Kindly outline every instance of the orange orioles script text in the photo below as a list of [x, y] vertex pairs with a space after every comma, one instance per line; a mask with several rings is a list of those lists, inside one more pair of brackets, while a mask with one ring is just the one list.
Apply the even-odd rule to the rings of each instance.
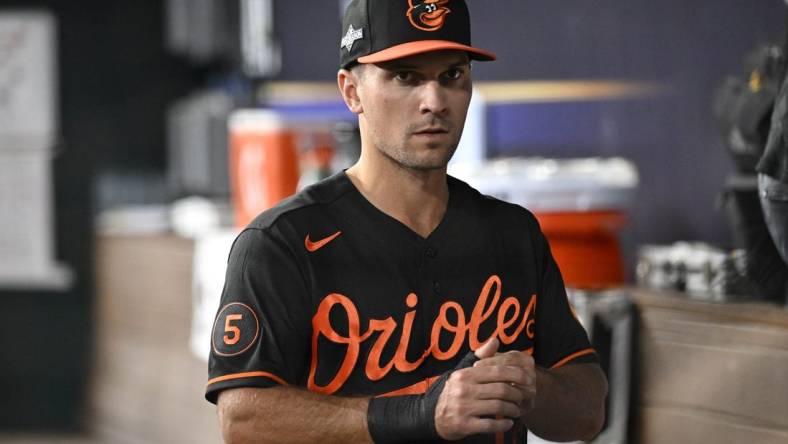
[[[367, 340], [376, 332], [380, 332], [371, 349], [365, 368], [366, 376], [373, 381], [380, 380], [394, 368], [403, 373], [415, 371], [429, 355], [439, 360], [447, 360], [457, 355], [468, 337], [470, 350], [475, 350], [496, 335], [503, 344], [512, 344], [524, 330], [529, 339], [534, 339], [534, 320], [537, 298], [534, 293], [524, 311], [517, 297], [509, 296], [499, 304], [501, 297], [501, 279], [496, 275], [491, 275], [484, 284], [469, 319], [459, 302], [447, 301], [441, 306], [432, 326], [429, 346], [417, 360], [410, 362], [406, 356], [416, 310], [408, 311], [404, 316], [399, 342], [393, 357], [388, 363], [381, 364], [380, 360], [383, 349], [399, 326], [398, 322], [390, 317], [383, 319], [370, 319], [366, 331], [361, 333], [361, 322], [357, 308], [348, 297], [337, 293], [328, 294], [321, 302], [312, 320], [313, 329], [310, 371], [308, 383], [309, 390], [325, 394], [332, 394], [342, 387], [356, 366], [359, 357], [361, 344]], [[315, 381], [318, 364], [318, 341], [321, 336], [334, 343], [346, 346], [345, 357], [336, 375], [325, 385], [318, 385]], [[331, 323], [329, 314], [337, 304], [347, 315], [347, 336], [340, 335]], [[480, 326], [488, 320], [498, 323], [490, 338], [478, 338]], [[439, 341], [442, 331], [455, 335], [451, 344], [446, 350], [440, 350]], [[409, 293], [405, 302], [409, 308], [414, 308], [418, 302], [417, 294]], [[450, 311], [455, 311], [456, 323], [451, 323], [446, 315]]]

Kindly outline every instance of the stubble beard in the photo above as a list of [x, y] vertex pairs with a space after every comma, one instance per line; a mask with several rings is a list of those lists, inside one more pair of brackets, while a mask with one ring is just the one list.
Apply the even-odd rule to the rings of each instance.
[[[407, 138], [399, 144], [392, 144], [386, 140], [381, 140], [376, 145], [376, 149], [386, 158], [393, 163], [402, 168], [420, 172], [427, 172], [446, 168], [448, 163], [453, 156], [458, 146], [461, 134], [458, 134], [455, 140], [450, 140], [447, 148], [440, 147], [428, 148], [428, 150], [442, 150], [444, 154], [437, 158], [433, 156], [429, 156], [422, 158], [419, 154], [408, 148], [408, 142]], [[413, 131], [408, 131], [407, 134], [411, 135]]]
[[445, 168], [456, 150], [456, 145], [439, 158], [435, 159], [434, 158], [422, 159], [405, 149], [399, 148], [389, 148], [379, 147], [378, 149], [382, 155], [400, 167], [416, 171], [426, 172]]

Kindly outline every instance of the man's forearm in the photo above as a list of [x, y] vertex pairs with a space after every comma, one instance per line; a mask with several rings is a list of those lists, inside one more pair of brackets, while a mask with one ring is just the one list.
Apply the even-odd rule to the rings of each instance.
[[598, 434], [604, 422], [604, 404], [607, 393], [607, 381], [600, 367], [595, 364], [578, 364], [565, 366], [554, 370], [537, 369], [536, 397], [533, 409], [523, 416], [523, 421], [529, 430], [542, 438], [555, 441], [589, 440]]
[[223, 436], [226, 443], [310, 443], [319, 442], [323, 444], [352, 442], [357, 443], [371, 443], [366, 421], [369, 399], [320, 395], [301, 389], [286, 387], [265, 388], [267, 389], [248, 388], [230, 389], [221, 393], [219, 400], [219, 418]]
[[[377, 398], [327, 396], [292, 387], [226, 389], [220, 393], [218, 400], [219, 419], [224, 439], [227, 443], [337, 443], [372, 443], [372, 437], [381, 442], [397, 442], [431, 441], [441, 438], [453, 440], [476, 434], [492, 434], [509, 430], [520, 412], [521, 387], [533, 381], [522, 367], [495, 364], [499, 341], [495, 339], [484, 344], [474, 352], [470, 352], [453, 368], [434, 380], [424, 394]], [[521, 352], [511, 352], [513, 356], [523, 357]], [[476, 366], [489, 360], [493, 364]]]

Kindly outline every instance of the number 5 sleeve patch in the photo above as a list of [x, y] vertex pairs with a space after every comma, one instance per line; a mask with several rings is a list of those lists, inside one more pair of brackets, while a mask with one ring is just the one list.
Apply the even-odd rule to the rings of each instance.
[[240, 302], [226, 304], [218, 313], [212, 332], [212, 343], [214, 354], [227, 357], [239, 355], [247, 351], [258, 339], [260, 335], [260, 326], [258, 317], [250, 307]]
[[280, 231], [273, 229], [248, 229], [239, 234], [229, 256], [225, 284], [212, 331], [206, 399], [216, 404], [220, 391], [227, 389], [245, 387], [263, 388], [298, 383], [305, 378], [309, 367], [307, 362], [311, 323], [309, 318], [311, 306], [309, 294], [295, 258], [282, 240]]

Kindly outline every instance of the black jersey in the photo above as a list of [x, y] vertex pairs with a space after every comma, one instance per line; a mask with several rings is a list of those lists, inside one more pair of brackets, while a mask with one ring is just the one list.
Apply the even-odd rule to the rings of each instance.
[[[214, 324], [206, 399], [215, 403], [220, 390], [235, 387], [297, 386], [328, 395], [391, 395], [423, 392], [436, 377], [455, 366], [462, 357], [496, 335], [501, 340], [500, 352], [514, 350], [532, 354], [538, 367], [552, 368], [571, 362], [597, 362], [584, 330], [571, 311], [560, 274], [534, 216], [522, 207], [484, 196], [463, 182], [448, 176], [449, 202], [443, 221], [426, 239], [366, 201], [343, 172], [310, 187], [260, 215], [238, 236], [231, 250], [221, 304]], [[491, 435], [474, 442], [493, 442]]]

